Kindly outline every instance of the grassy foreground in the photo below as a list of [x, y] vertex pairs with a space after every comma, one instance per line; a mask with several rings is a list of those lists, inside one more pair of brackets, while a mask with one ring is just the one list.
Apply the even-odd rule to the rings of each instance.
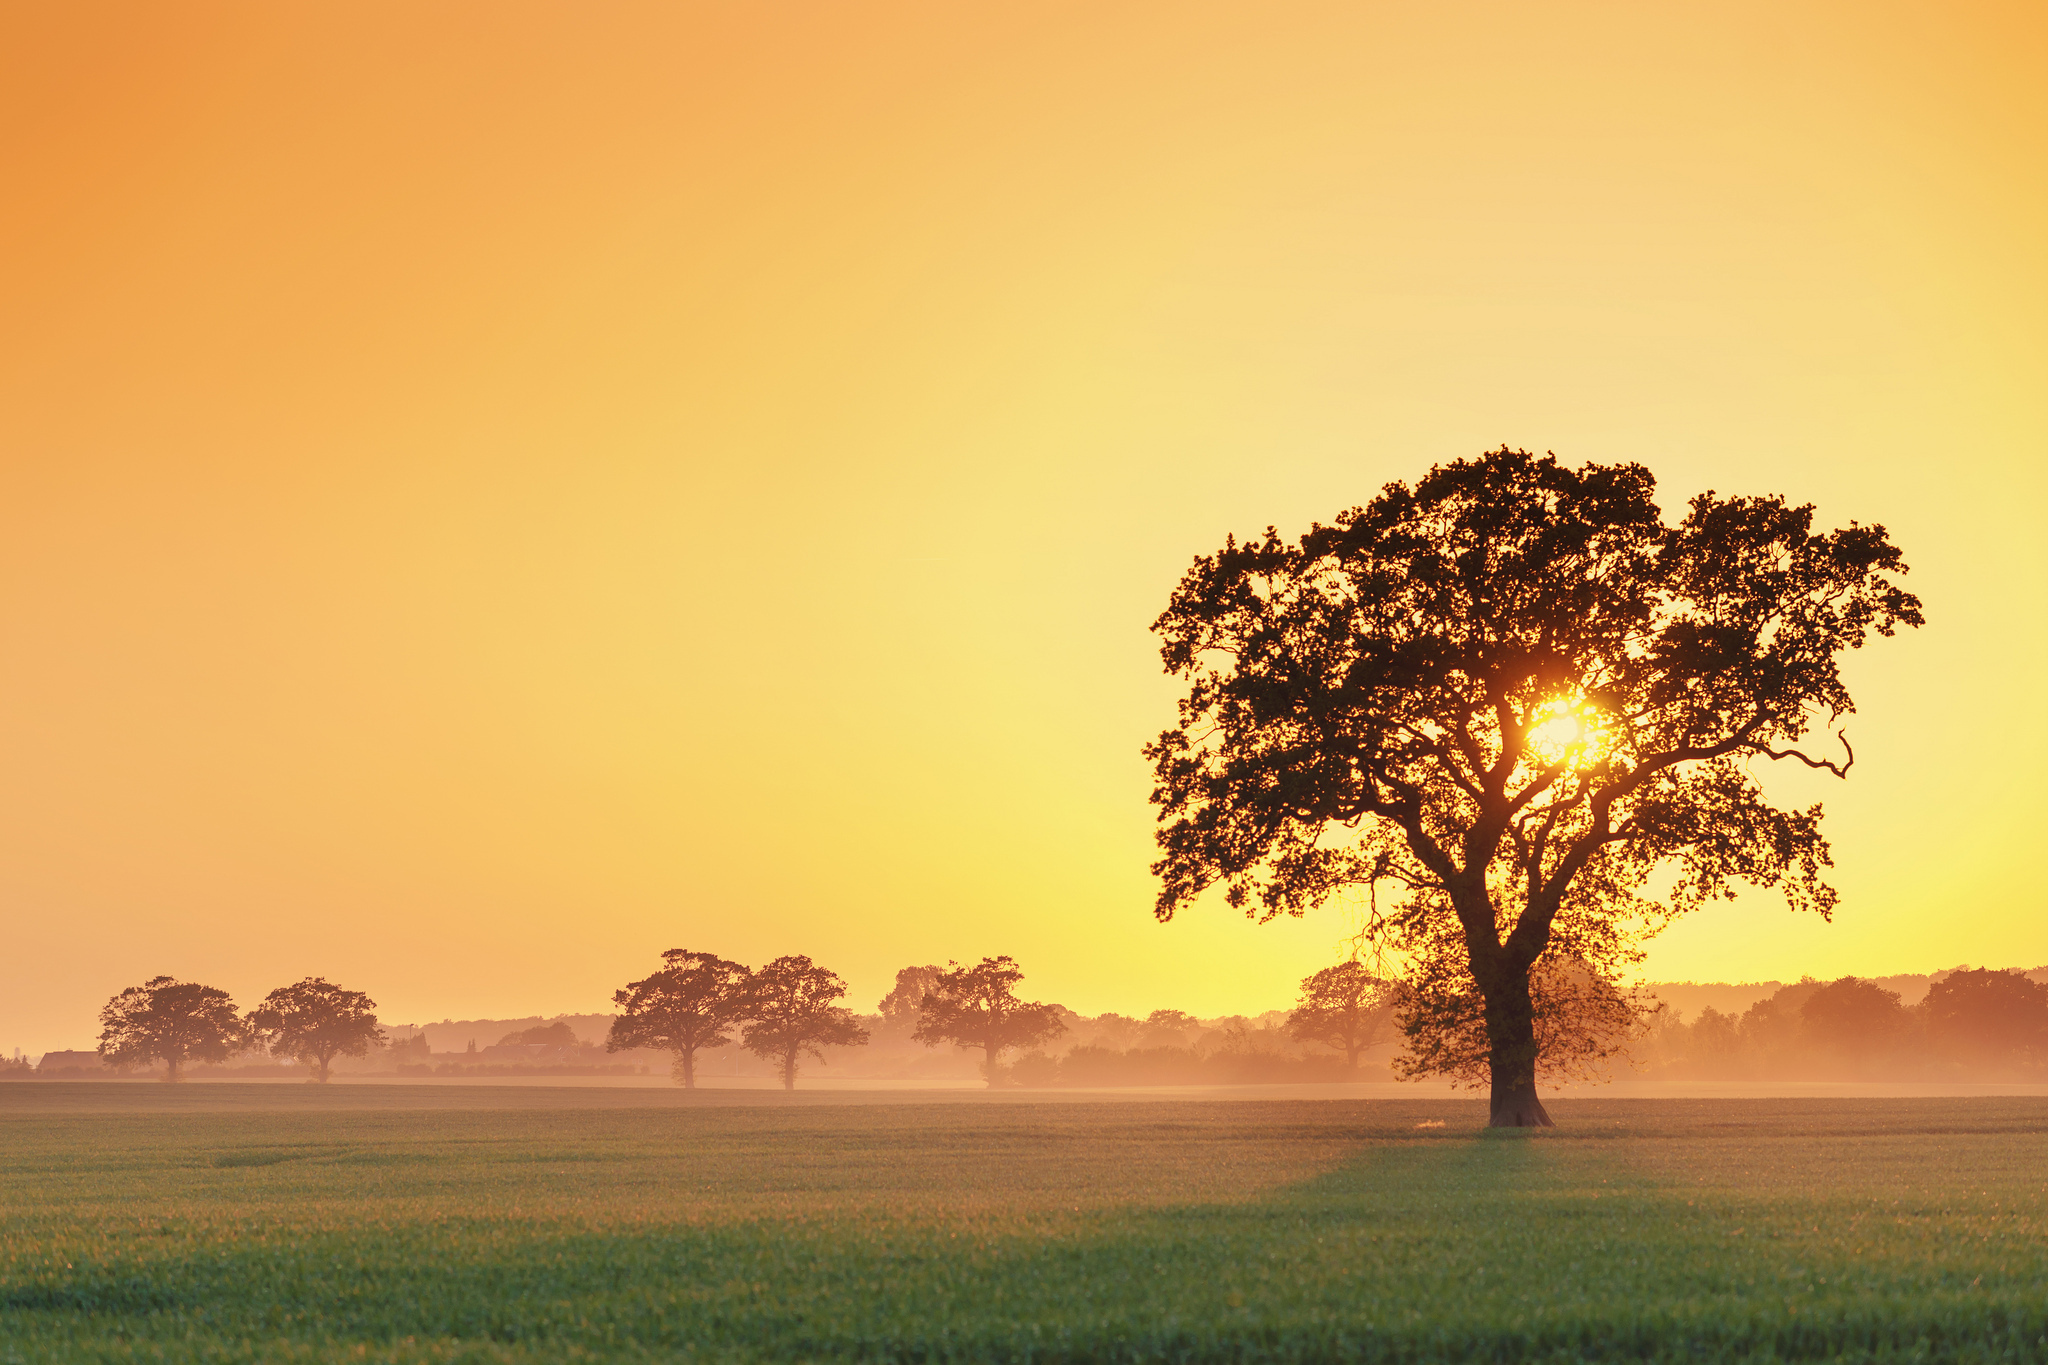
[[[521, 1107], [347, 1107], [289, 1091], [226, 1112], [194, 1105], [197, 1088], [107, 1111], [103, 1083], [69, 1108], [46, 1086], [32, 1107], [0, 1091], [0, 1361], [579, 1361], [579, 1360], [2048, 1360], [2048, 1103], [2039, 1100], [1563, 1102], [1557, 1132], [1488, 1137], [1476, 1105], [1329, 1101], [791, 1105], [630, 1103], [588, 1093], [507, 1102]], [[350, 1087], [349, 1103], [380, 1103], [370, 1087]]]

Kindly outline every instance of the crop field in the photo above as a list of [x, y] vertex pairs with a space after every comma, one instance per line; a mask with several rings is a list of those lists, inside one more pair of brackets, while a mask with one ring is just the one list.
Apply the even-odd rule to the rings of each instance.
[[0, 1361], [1521, 1360], [1639, 1359], [2048, 1360], [2048, 1103], [2038, 1099], [1882, 1101], [1565, 1101], [1551, 1133], [1487, 1135], [1477, 1103], [1314, 1100], [814, 1103], [646, 1092], [437, 1092], [376, 1087], [48, 1085], [0, 1089]]

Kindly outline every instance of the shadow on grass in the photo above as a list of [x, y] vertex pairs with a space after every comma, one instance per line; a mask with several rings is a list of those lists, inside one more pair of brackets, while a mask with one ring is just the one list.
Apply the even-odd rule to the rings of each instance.
[[[405, 1222], [78, 1268], [62, 1280], [0, 1294], [0, 1328], [32, 1315], [80, 1317], [127, 1336], [392, 1348], [398, 1341], [497, 1344], [521, 1359], [699, 1354], [716, 1359], [1017, 1362], [1856, 1359], [2038, 1360], [2048, 1356], [2041, 1252], [2024, 1225], [1938, 1266], [1905, 1242], [1891, 1256], [1780, 1237], [1744, 1210], [1743, 1227], [1630, 1157], [1617, 1132], [1590, 1125], [1566, 1135], [1382, 1129], [1331, 1170], [1243, 1201], [990, 1217], [834, 1213], [592, 1228], [503, 1217], [449, 1223]], [[1818, 1219], [1809, 1203], [1787, 1199], [1784, 1230]]]

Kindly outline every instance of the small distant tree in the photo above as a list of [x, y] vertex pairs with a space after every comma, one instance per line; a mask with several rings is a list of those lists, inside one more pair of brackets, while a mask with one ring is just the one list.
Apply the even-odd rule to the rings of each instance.
[[612, 1023], [605, 1046], [608, 1053], [644, 1047], [673, 1053], [672, 1076], [684, 1088], [694, 1088], [696, 1052], [731, 1044], [729, 1029], [747, 1013], [753, 978], [747, 966], [710, 954], [677, 948], [663, 952], [663, 969], [614, 993], [613, 1000], [623, 1011]]
[[248, 1048], [246, 1026], [225, 990], [160, 975], [113, 996], [99, 1014], [102, 1027], [97, 1050], [105, 1062], [114, 1066], [144, 1066], [161, 1061], [166, 1065], [166, 1082], [178, 1082], [187, 1062], [222, 1062]]
[[931, 1047], [943, 1042], [984, 1050], [984, 1068], [989, 1086], [997, 1084], [999, 1055], [1007, 1049], [1032, 1047], [1051, 1040], [1067, 1030], [1058, 1005], [1017, 1000], [1014, 989], [1024, 976], [1012, 957], [1006, 956], [984, 958], [972, 967], [957, 966], [941, 976], [923, 1000], [918, 1027], [911, 1037]]
[[1349, 960], [1316, 972], [1301, 982], [1301, 995], [1286, 1022], [1287, 1031], [1298, 1040], [1319, 1043], [1344, 1052], [1347, 1069], [1357, 1070], [1359, 1054], [1380, 1041], [1389, 1030], [1398, 989], [1394, 983], [1371, 972], [1361, 961]]
[[748, 1050], [778, 1065], [785, 1089], [793, 1090], [800, 1060], [806, 1054], [823, 1061], [823, 1046], [859, 1046], [868, 1042], [869, 1032], [858, 1025], [851, 1011], [834, 1003], [848, 993], [845, 981], [836, 974], [815, 965], [806, 955], [788, 955], [771, 961], [752, 977], [744, 1009], [745, 1025], [741, 1042]]
[[267, 1047], [271, 1055], [300, 1061], [313, 1069], [312, 1081], [324, 1084], [329, 1080], [332, 1061], [341, 1056], [362, 1056], [383, 1043], [386, 1036], [375, 1015], [375, 1002], [363, 992], [345, 990], [311, 975], [297, 983], [271, 991], [245, 1021], [252, 1042]]

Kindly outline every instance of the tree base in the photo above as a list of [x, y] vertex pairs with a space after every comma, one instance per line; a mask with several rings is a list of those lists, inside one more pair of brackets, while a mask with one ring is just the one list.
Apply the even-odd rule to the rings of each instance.
[[1517, 1089], [1493, 1096], [1488, 1127], [1499, 1128], [1553, 1127], [1554, 1123], [1541, 1103], [1533, 1087], [1526, 1089]]

